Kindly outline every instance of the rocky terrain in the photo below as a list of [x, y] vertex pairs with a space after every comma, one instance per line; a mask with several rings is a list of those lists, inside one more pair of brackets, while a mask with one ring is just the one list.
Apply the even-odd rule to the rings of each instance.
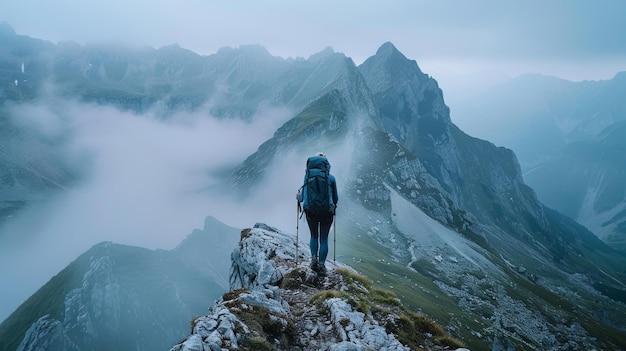
[[331, 350], [335, 351], [362, 350], [465, 350], [460, 342], [446, 333], [443, 328], [425, 316], [411, 311], [402, 305], [393, 292], [374, 288], [370, 280], [340, 262], [328, 262], [328, 275], [319, 276], [307, 266], [311, 256], [296, 246], [295, 236], [270, 227], [264, 224], [257, 224], [253, 228], [242, 230], [239, 246], [233, 251], [230, 280], [231, 290], [210, 307], [208, 314], [193, 321], [191, 335], [170, 350], [176, 351], [238, 349], [245, 350]]

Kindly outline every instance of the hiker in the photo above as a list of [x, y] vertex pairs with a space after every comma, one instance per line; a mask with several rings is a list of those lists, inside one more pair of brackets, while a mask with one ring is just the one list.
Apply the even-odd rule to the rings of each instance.
[[311, 233], [310, 244], [311, 256], [312, 258], [310, 267], [315, 271], [321, 274], [326, 274], [325, 262], [328, 252], [328, 240], [329, 232], [333, 222], [338, 198], [336, 182], [335, 177], [330, 174], [330, 164], [322, 151], [313, 156], [308, 158], [306, 171], [304, 179], [304, 184], [298, 191], [296, 195], [297, 200], [303, 203], [303, 207], [307, 222]]

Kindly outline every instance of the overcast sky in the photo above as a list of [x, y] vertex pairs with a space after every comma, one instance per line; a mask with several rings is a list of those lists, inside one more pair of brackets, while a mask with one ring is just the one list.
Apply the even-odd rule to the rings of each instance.
[[351, 57], [358, 64], [373, 54], [382, 43], [390, 41], [409, 58], [417, 61], [423, 71], [435, 77], [446, 72], [469, 73], [485, 69], [497, 70], [512, 76], [524, 73], [542, 73], [572, 80], [612, 78], [616, 72], [626, 70], [626, 26], [622, 18], [626, 12], [626, 0], [583, 1], [579, 0], [472, 1], [468, 0], [407, 0], [375, 1], [371, 0], [315, 1], [275, 0], [258, 1], [160, 0], [118, 0], [96, 1], [74, 0], [0, 0], [0, 19], [9, 23], [17, 33], [53, 41], [72, 40], [83, 44], [89, 42], [116, 41], [158, 47], [176, 43], [183, 47], [204, 55], [214, 54], [220, 47], [259, 44], [265, 47], [274, 55], [282, 57], [308, 57], [328, 46]]

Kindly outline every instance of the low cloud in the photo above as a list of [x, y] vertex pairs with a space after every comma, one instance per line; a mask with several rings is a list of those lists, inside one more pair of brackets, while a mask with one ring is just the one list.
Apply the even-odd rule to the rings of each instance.
[[107, 241], [150, 248], [172, 249], [195, 228], [201, 228], [207, 214], [238, 226], [250, 226], [255, 223], [242, 223], [241, 219], [253, 220], [252, 209], [245, 213], [235, 211], [237, 203], [209, 197], [203, 189], [223, 181], [216, 175], [233, 168], [254, 152], [262, 142], [270, 138], [276, 129], [294, 114], [285, 109], [266, 109], [255, 115], [251, 122], [217, 118], [197, 113], [181, 113], [164, 120], [156, 113], [137, 115], [112, 108], [54, 99], [37, 105], [12, 106], [10, 112], [12, 122], [42, 138], [56, 141], [49, 147], [58, 148], [57, 153], [63, 155], [63, 161], [82, 174], [78, 182], [46, 202], [19, 213], [0, 229], [0, 240], [6, 241], [0, 247], [0, 298], [3, 302], [0, 314], [1, 321], [26, 298], [79, 255], [98, 242]]

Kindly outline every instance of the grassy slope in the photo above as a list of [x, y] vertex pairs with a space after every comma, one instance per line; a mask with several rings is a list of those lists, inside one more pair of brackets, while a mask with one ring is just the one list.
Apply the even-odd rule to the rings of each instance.
[[[412, 270], [406, 266], [407, 262], [395, 262], [390, 260], [391, 252], [376, 242], [370, 234], [356, 230], [354, 226], [350, 232], [338, 231], [338, 247], [339, 259], [353, 267], [373, 281], [376, 287], [393, 291], [409, 309], [426, 314], [442, 325], [446, 325], [451, 333], [460, 339], [472, 350], [489, 350], [490, 346], [471, 331], [480, 331], [493, 324], [489, 319], [494, 312], [483, 310], [479, 307], [471, 310], [462, 308], [458, 305], [457, 300], [444, 294], [433, 282], [437, 280], [460, 289], [462, 282], [455, 282], [438, 272], [432, 263], [422, 260], [412, 264]], [[567, 321], [580, 323], [587, 332], [598, 339], [598, 343], [609, 349], [613, 344], [626, 349], [626, 335], [618, 330], [601, 323], [574, 302], [565, 297], [554, 293], [520, 275], [503, 262], [494, 262], [504, 268], [509, 280], [500, 283], [505, 284], [507, 293], [510, 297], [523, 302], [534, 311], [539, 311], [549, 323], [558, 324]], [[583, 301], [597, 305], [592, 295], [586, 295], [584, 291], [577, 291]], [[520, 350], [529, 349], [525, 344], [517, 343]], [[348, 224], [339, 222], [340, 227], [346, 228]], [[563, 320], [556, 320], [558, 315]], [[602, 307], [610, 310], [610, 306]]]
[[462, 340], [471, 350], [485, 350], [489, 349], [487, 344], [471, 334], [469, 330], [480, 330], [486, 326], [482, 323], [477, 321], [474, 314], [459, 307], [455, 300], [440, 292], [439, 288], [433, 283], [433, 276], [429, 274], [427, 269], [423, 272], [417, 272], [399, 263], [390, 261], [391, 254], [388, 250], [377, 243], [365, 232], [355, 233], [338, 232], [338, 250], [339, 255], [338, 259], [348, 264], [373, 281], [375, 287], [392, 291], [397, 295], [405, 306], [414, 311], [426, 314], [442, 325], [460, 324], [464, 327], [456, 329], [459, 335], [454, 335]]

